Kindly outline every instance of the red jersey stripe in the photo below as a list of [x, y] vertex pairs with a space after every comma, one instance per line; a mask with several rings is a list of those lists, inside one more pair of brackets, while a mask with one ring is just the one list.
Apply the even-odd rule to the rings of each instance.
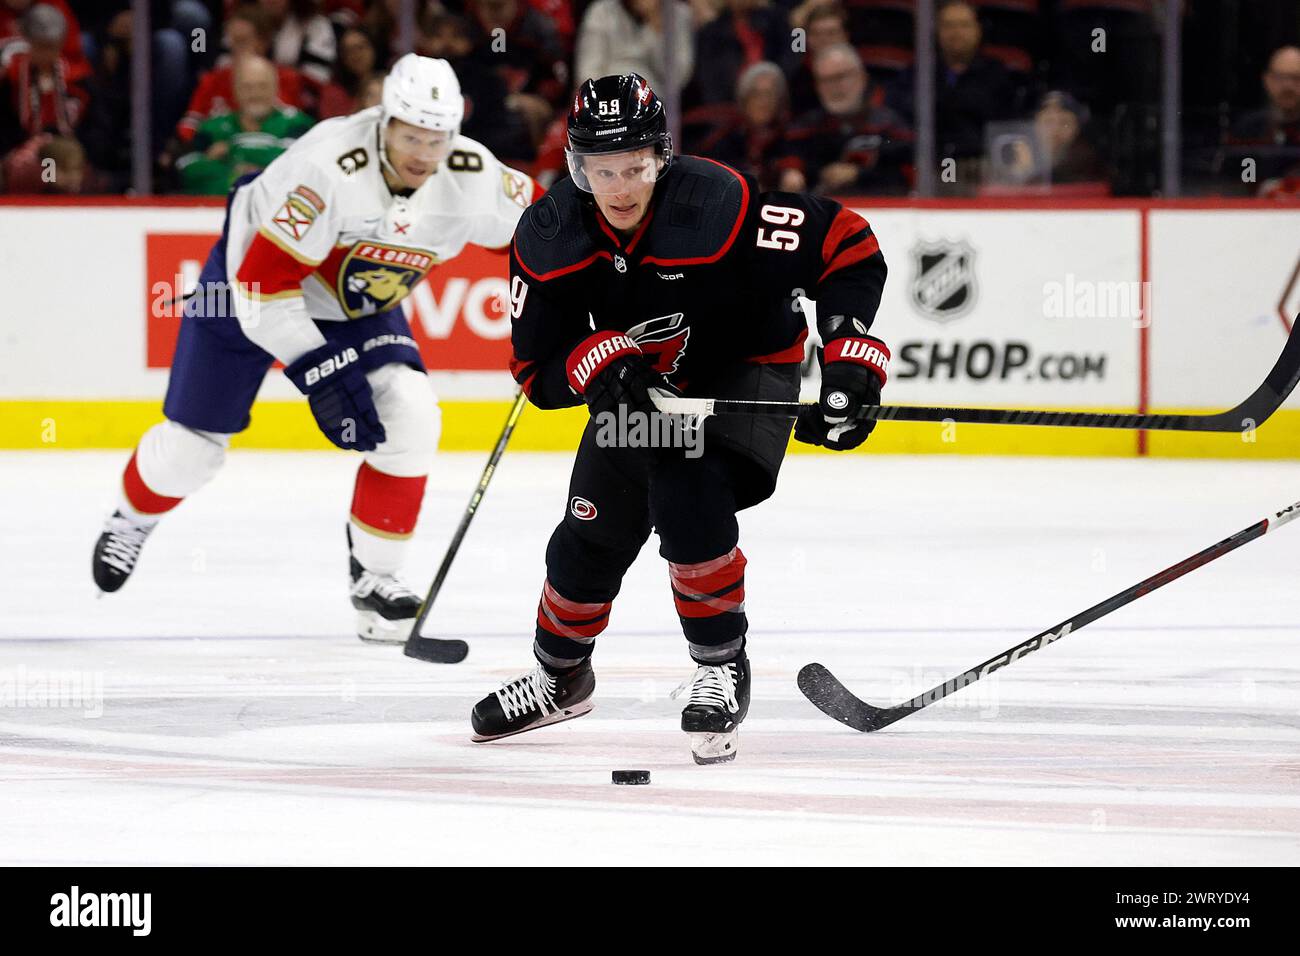
[[255, 236], [236, 274], [237, 281], [243, 286], [254, 287], [262, 296], [272, 296], [286, 292], [300, 291], [303, 279], [317, 267], [297, 259], [259, 232]]
[[869, 223], [858, 214], [846, 208], [841, 208], [832, 223], [831, 227], [827, 232], [822, 248], [822, 260], [824, 264], [830, 263], [839, 247], [849, 237], [865, 228], [869, 230]]
[[861, 242], [842, 251], [828, 264], [818, 281], [824, 281], [828, 275], [838, 270], [868, 258], [880, 251], [877, 238], [871, 234]]

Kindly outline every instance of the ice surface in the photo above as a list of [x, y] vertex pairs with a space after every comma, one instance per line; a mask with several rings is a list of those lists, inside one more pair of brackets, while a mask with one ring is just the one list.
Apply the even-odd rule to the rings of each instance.
[[[119, 594], [96, 600], [89, 573], [90, 548], [117, 489], [124, 453], [0, 453], [0, 863], [874, 863], [1300, 864], [1300, 528], [1284, 528], [878, 735], [859, 735], [821, 715], [797, 693], [795, 673], [808, 660], [826, 663], [858, 694], [878, 702], [908, 698], [1299, 498], [1300, 463], [798, 456], [789, 458], [777, 497], [742, 517], [755, 697], [736, 763], [695, 767], [668, 691], [691, 672], [654, 538], [630, 573], [596, 654], [597, 704], [592, 716], [491, 745], [471, 744], [467, 713], [476, 699], [527, 666], [545, 542], [565, 503], [569, 456], [508, 453], [434, 612], [432, 634], [469, 638], [471, 656], [459, 666], [429, 665], [356, 640], [346, 596], [343, 527], [356, 460], [344, 454], [234, 453], [219, 479], [169, 516], [148, 545], [135, 579]], [[418, 588], [431, 576], [483, 465], [483, 454], [445, 454], [432, 478], [411, 567]], [[650, 787], [611, 786], [611, 769], [651, 769]]]

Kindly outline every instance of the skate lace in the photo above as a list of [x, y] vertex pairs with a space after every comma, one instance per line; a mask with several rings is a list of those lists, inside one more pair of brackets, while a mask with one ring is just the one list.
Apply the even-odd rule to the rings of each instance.
[[512, 681], [505, 683], [495, 694], [507, 719], [523, 715], [532, 710], [537, 710], [544, 716], [550, 711], [554, 711], [558, 709], [554, 699], [556, 688], [556, 679], [539, 665], [532, 671]]
[[124, 519], [114, 518], [109, 521], [105, 528], [108, 535], [102, 554], [103, 562], [126, 575], [131, 573], [138, 558], [143, 545], [153, 528], [133, 524]]
[[367, 571], [363, 571], [352, 586], [351, 593], [356, 596], [364, 598], [373, 593], [387, 601], [394, 601], [409, 597], [419, 600], [419, 596], [395, 575], [385, 575]]
[[690, 697], [687, 705], [719, 706], [731, 713], [738, 712], [739, 706], [736, 696], [737, 677], [736, 666], [733, 662], [721, 665], [699, 665], [693, 675], [676, 688], [670, 695], [674, 700], [689, 689]]

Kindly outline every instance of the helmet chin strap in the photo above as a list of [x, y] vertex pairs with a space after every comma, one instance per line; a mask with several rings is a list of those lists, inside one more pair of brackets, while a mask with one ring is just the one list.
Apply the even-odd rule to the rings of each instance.
[[383, 114], [377, 131], [378, 139], [378, 151], [382, 168], [401, 181], [400, 175], [388, 158], [386, 136], [387, 126], [391, 120], [390, 116]]

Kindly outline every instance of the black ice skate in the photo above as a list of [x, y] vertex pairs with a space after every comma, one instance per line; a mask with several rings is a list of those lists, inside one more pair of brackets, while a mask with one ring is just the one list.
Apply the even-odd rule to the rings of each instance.
[[540, 664], [531, 671], [502, 685], [500, 689], [482, 699], [473, 709], [471, 719], [474, 732], [472, 740], [481, 742], [493, 740], [582, 716], [591, 711], [593, 706], [591, 700], [595, 685], [594, 673], [589, 661], [584, 661], [580, 666], [564, 672], [551, 672]]
[[[404, 644], [409, 635], [423, 600], [395, 575], [374, 573], [365, 569], [355, 557], [350, 554], [351, 602], [357, 611], [357, 632], [360, 639], [366, 642]], [[351, 536], [349, 528], [348, 541], [351, 550]]]
[[747, 656], [743, 653], [734, 661], [719, 665], [699, 665], [694, 675], [672, 693], [674, 698], [689, 689], [690, 697], [682, 713], [681, 729], [691, 735], [692, 751], [695, 763], [703, 765], [732, 761], [736, 758], [738, 726], [746, 717], [750, 700], [750, 671]]
[[123, 515], [120, 511], [116, 511], [107, 521], [93, 551], [92, 562], [93, 579], [101, 592], [110, 593], [119, 590], [127, 581], [134, 569], [145, 541], [157, 523], [140, 524]]

